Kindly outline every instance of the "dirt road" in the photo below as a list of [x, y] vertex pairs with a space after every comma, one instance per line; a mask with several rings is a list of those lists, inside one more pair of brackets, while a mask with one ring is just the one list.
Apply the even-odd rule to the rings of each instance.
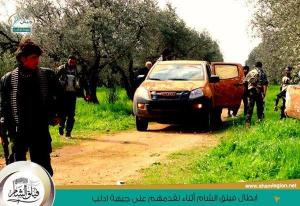
[[105, 135], [90, 137], [79, 145], [73, 146], [67, 146], [52, 153], [52, 163], [54, 170], [54, 181], [56, 185], [115, 185], [118, 180], [126, 181], [131, 178], [135, 178], [139, 175], [138, 170], [149, 167], [154, 163], [160, 161], [166, 157], [166, 155], [179, 150], [195, 147], [201, 147], [201, 149], [209, 148], [217, 145], [217, 139], [208, 133], [198, 132], [180, 127], [167, 125], [153, 124], [150, 127], [148, 132], [127, 131], [113, 135]]
[[[213, 135], [193, 129], [185, 128], [181, 126], [154, 124], [150, 124], [147, 132], [128, 131], [115, 134], [88, 136], [78, 145], [67, 146], [56, 150], [51, 154], [52, 158], [52, 164], [54, 171], [54, 181], [56, 185], [116, 185], [116, 182], [120, 180], [125, 181], [139, 177], [139, 169], [150, 167], [153, 163], [161, 161], [169, 154], [173, 152], [196, 147], [203, 151], [216, 146], [219, 140]], [[4, 167], [5, 164], [3, 159], [0, 159], [0, 168]], [[222, 117], [224, 122], [226, 113], [223, 110]]]
[[[111, 134], [86, 137], [79, 145], [67, 146], [56, 150], [51, 154], [52, 158], [52, 164], [54, 171], [54, 181], [56, 185], [116, 185], [116, 182], [120, 180], [125, 181], [139, 177], [139, 169], [150, 167], [153, 163], [161, 161], [169, 154], [173, 152], [196, 147], [204, 151], [210, 148], [215, 147], [218, 143], [218, 139], [213, 135], [193, 129], [185, 128], [181, 126], [154, 124], [150, 124], [147, 132], [138, 132], [134, 130], [119, 133], [112, 135]], [[223, 109], [222, 118], [226, 122], [227, 111]], [[4, 160], [0, 158], [0, 169], [5, 165]]]
[[[52, 164], [54, 171], [54, 181], [56, 185], [116, 185], [117, 181], [121, 180], [126, 182], [129, 179], [138, 178], [140, 169], [149, 167], [153, 163], [161, 161], [169, 154], [173, 152], [196, 147], [203, 150], [216, 146], [219, 141], [213, 135], [180, 126], [176, 126], [156, 124], [151, 124], [147, 132], [128, 131], [119, 133], [112, 135], [111, 134], [95, 136], [88, 136], [78, 145], [67, 146], [56, 150], [51, 154], [52, 158]], [[4, 160], [0, 158], [0, 168], [4, 167]]]

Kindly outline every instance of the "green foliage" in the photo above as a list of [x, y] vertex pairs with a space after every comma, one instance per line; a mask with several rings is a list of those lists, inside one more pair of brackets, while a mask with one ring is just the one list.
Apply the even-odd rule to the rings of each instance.
[[108, 94], [106, 94], [106, 98], [108, 102], [109, 103], [113, 104], [117, 101], [118, 97], [117, 92], [115, 87], [111, 87], [113, 88], [109, 88]]
[[11, 54], [7, 52], [5, 53], [4, 53], [0, 59], [0, 77], [1, 77], [8, 72], [13, 70], [16, 66], [16, 62], [15, 57]]
[[253, 50], [249, 56], [248, 63], [251, 65], [258, 60], [263, 62], [270, 75], [270, 79], [274, 82], [278, 82], [280, 78], [281, 69], [289, 65], [296, 67], [299, 71], [300, 51], [300, 43], [299, 45], [300, 37], [300, 20], [299, 16], [300, 8], [299, 0], [288, 0], [283, 3], [279, 0], [258, 0], [253, 2], [249, 1], [255, 8], [255, 13], [253, 23], [254, 28], [258, 31], [259, 35], [262, 39], [262, 43], [258, 47]]
[[227, 183], [245, 181], [277, 180], [292, 179], [300, 179], [300, 121], [293, 119], [279, 120], [279, 113], [273, 111], [274, 102], [275, 96], [279, 89], [278, 86], [271, 86], [266, 97], [266, 108], [265, 112], [266, 118], [262, 123], [257, 123], [254, 115], [251, 129], [245, 129], [244, 124], [244, 118], [232, 119], [227, 124], [231, 126], [224, 131], [216, 133], [216, 137], [220, 138], [221, 142], [216, 148], [205, 154], [197, 148], [192, 150], [170, 155], [167, 162], [163, 162], [161, 166], [157, 165], [153, 166], [149, 169], [144, 171], [145, 177], [137, 182], [143, 184], [157, 184], [164, 183], [168, 184], [173, 183], [180, 184], [193, 183]]
[[0, 21], [0, 54], [1, 56], [6, 53], [12, 53], [17, 50], [16, 49], [21, 37], [21, 35], [17, 35], [11, 32], [11, 26], [8, 24], [4, 22]]
[[[167, 47], [172, 51], [172, 57], [176, 57], [182, 59], [193, 59], [217, 61], [222, 60], [222, 55], [217, 43], [206, 33], [199, 33], [193, 29], [187, 27], [185, 23], [179, 18], [174, 9], [170, 6], [163, 10], [158, 7], [156, 0], [140, 0], [136, 1], [126, 0], [122, 1], [108, 0], [96, 1], [74, 0], [70, 1], [66, 0], [46, 0], [42, 1], [35, 0], [17, 1], [18, 12], [22, 17], [33, 19], [35, 23], [31, 37], [40, 44], [45, 51], [42, 60], [41, 65], [45, 67], [54, 68], [63, 63], [69, 54], [76, 54], [79, 58], [79, 62], [85, 67], [91, 70], [90, 76], [102, 77], [100, 79], [101, 84], [105, 84], [110, 77], [111, 72], [120, 80], [116, 82], [127, 90], [133, 90], [134, 86], [134, 81], [133, 68], [138, 67], [142, 67], [146, 61], [150, 60], [154, 63]], [[0, 44], [6, 44], [6, 42], [14, 39], [18, 39], [18, 35], [10, 34], [8, 30], [3, 28], [10, 28], [4, 24], [0, 29], [4, 33], [0, 33]], [[8, 34], [15, 38], [7, 39], [3, 34]]]
[[300, 155], [299, 151], [300, 147], [299, 134], [299, 122], [295, 120], [279, 121], [273, 122], [267, 119], [264, 123], [257, 125], [249, 131], [239, 129], [239, 133], [231, 132], [222, 141], [218, 148], [214, 150], [202, 160], [198, 160], [197, 165], [193, 170], [199, 174], [192, 180], [192, 183], [213, 182], [228, 182], [251, 181], [286, 179], [294, 179], [299, 178], [300, 163], [299, 159]]
[[74, 134], [76, 137], [76, 132], [83, 134], [96, 133], [94, 134], [109, 133], [129, 129], [135, 127], [133, 115], [131, 117], [132, 103], [128, 98], [124, 90], [120, 89], [116, 91], [118, 94], [118, 98], [114, 104], [109, 103], [106, 97], [108, 90], [107, 88], [100, 88], [97, 92], [98, 100], [99, 98], [100, 104], [98, 105], [90, 104], [86, 103], [83, 99], [78, 99], [76, 107], [76, 120], [74, 128]]

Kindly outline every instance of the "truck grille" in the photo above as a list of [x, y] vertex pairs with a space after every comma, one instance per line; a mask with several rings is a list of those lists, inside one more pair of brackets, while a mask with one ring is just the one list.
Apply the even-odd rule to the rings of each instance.
[[188, 100], [190, 92], [186, 91], [177, 92], [171, 91], [151, 91], [151, 99], [154, 100]]

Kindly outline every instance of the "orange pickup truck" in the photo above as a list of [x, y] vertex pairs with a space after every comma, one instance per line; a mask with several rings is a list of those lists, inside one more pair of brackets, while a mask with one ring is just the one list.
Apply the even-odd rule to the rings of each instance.
[[189, 122], [202, 124], [208, 128], [213, 129], [221, 120], [221, 113], [223, 108], [239, 109], [244, 89], [242, 82], [244, 77], [242, 66], [239, 64], [232, 63], [216, 62], [211, 65], [204, 61], [179, 61], [158, 61], [150, 70], [145, 80], [137, 89], [134, 96], [133, 105], [133, 109], [136, 119], [136, 127], [138, 131], [146, 131], [148, 127], [148, 122], [153, 121], [163, 123], [184, 123]]
[[290, 117], [298, 119], [300, 119], [300, 85], [290, 85], [289, 87], [288, 85], [286, 96], [286, 109], [285, 111], [287, 116]]

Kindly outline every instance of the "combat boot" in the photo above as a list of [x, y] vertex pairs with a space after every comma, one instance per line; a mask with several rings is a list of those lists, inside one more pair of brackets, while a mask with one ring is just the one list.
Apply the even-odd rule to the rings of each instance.
[[72, 132], [68, 131], [66, 133], [66, 137], [65, 135], [66, 139], [70, 139], [71, 137], [71, 133]]
[[59, 135], [63, 136], [64, 134], [64, 128], [60, 127], [59, 128]]

